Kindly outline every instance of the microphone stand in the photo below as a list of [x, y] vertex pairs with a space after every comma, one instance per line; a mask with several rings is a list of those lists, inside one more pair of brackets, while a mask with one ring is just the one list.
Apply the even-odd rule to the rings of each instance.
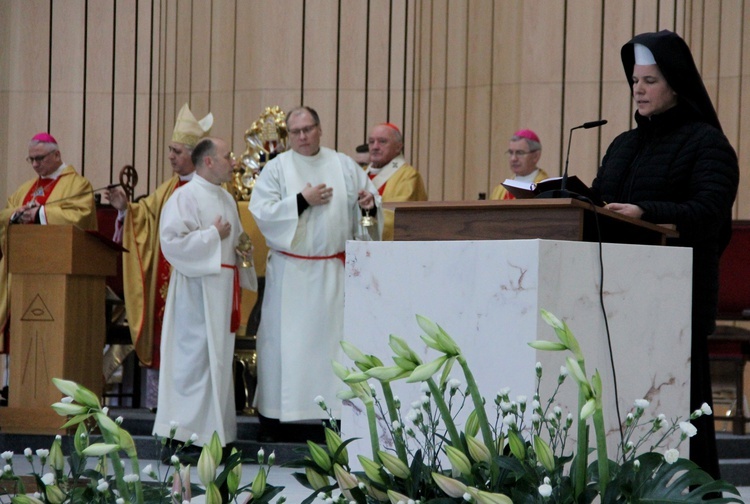
[[583, 199], [581, 195], [567, 190], [568, 172], [570, 151], [572, 142], [572, 134], [574, 130], [583, 128], [587, 129], [601, 126], [607, 123], [607, 120], [599, 120], [585, 123], [570, 129], [569, 138], [565, 162], [564, 171], [561, 180], [560, 189], [545, 191], [536, 196], [536, 198], [545, 199], [558, 199], [562, 198]]

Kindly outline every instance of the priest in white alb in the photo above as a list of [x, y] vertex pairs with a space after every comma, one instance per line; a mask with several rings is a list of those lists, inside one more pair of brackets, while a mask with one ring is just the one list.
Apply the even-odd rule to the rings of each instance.
[[215, 431], [224, 446], [236, 440], [237, 431], [232, 368], [236, 330], [240, 321], [240, 287], [257, 291], [257, 278], [251, 262], [252, 250], [238, 248], [242, 229], [235, 199], [220, 185], [232, 179], [231, 152], [224, 140], [207, 138], [198, 143], [191, 154], [196, 171], [191, 181], [175, 191], [167, 201], [161, 214], [160, 231], [161, 251], [173, 267], [167, 296], [162, 333], [161, 350], [162, 359], [154, 434], [167, 437], [175, 429], [174, 439], [185, 442], [194, 434], [198, 435], [196, 445], [200, 446], [208, 442]]
[[340, 357], [340, 342], [343, 338], [344, 280], [345, 246], [347, 240], [369, 235], [360, 228], [362, 211], [372, 212], [379, 224], [372, 234], [378, 239], [383, 228], [379, 194], [364, 171], [348, 156], [320, 146], [321, 128], [318, 114], [310, 107], [301, 107], [288, 112], [287, 121], [291, 150], [279, 155], [264, 167], [254, 187], [249, 207], [270, 249], [266, 272], [266, 288], [257, 338], [258, 366], [258, 389], [255, 402], [262, 418], [284, 422], [328, 418], [313, 399], [319, 395], [325, 397], [337, 416], [340, 409], [335, 398], [336, 392], [346, 387], [333, 374], [331, 361]]

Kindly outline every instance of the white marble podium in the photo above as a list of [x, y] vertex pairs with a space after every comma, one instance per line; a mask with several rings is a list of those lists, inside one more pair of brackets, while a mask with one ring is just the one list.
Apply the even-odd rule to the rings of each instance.
[[[619, 436], [612, 371], [600, 298], [601, 274], [598, 243], [537, 240], [496, 241], [348, 242], [345, 287], [345, 338], [366, 353], [379, 356], [385, 365], [392, 365], [388, 336], [393, 333], [405, 339], [427, 362], [439, 354], [423, 345], [415, 315], [424, 315], [443, 327], [463, 349], [486, 399], [491, 420], [495, 418], [493, 399], [498, 390], [509, 386], [512, 399], [522, 394], [531, 400], [535, 390], [535, 363], [541, 362], [544, 370], [542, 402], [548, 398], [567, 352], [537, 352], [526, 344], [535, 339], [557, 340], [553, 330], [539, 316], [542, 307], [566, 321], [582, 346], [589, 377], [598, 368], [604, 385], [605, 410], [610, 458], [614, 458]], [[623, 422], [635, 399], [649, 399], [648, 419], [662, 412], [669, 418], [689, 415], [691, 276], [692, 256], [689, 248], [602, 244], [603, 280], [603, 301], [610, 329], [618, 389], [618, 396]], [[366, 420], [358, 402], [343, 405], [342, 426], [345, 438], [363, 438], [350, 446], [350, 451], [370, 456]], [[419, 385], [395, 382], [394, 386], [405, 416], [411, 402], [419, 398]], [[569, 377], [557, 399], [563, 409], [575, 413], [578, 389]], [[455, 365], [451, 375], [465, 383], [459, 367]]]

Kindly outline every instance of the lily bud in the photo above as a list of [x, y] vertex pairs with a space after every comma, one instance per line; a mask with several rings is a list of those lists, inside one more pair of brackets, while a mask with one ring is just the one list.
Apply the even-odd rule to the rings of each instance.
[[438, 372], [448, 359], [449, 356], [443, 355], [433, 361], [417, 366], [406, 380], [407, 383], [424, 382], [431, 378], [434, 374]]
[[71, 403], [56, 402], [51, 405], [52, 409], [60, 416], [73, 416], [80, 415], [88, 413], [88, 408], [77, 404]]
[[341, 491], [349, 501], [355, 500], [350, 492], [353, 488], [357, 488], [359, 483], [356, 477], [344, 469], [338, 464], [334, 464], [333, 468], [335, 477]]
[[44, 504], [44, 502], [36, 498], [31, 495], [17, 495], [13, 497], [11, 502], [14, 504]]
[[[216, 430], [211, 437], [207, 446], [210, 451], [211, 455], [217, 466], [221, 463], [223, 451], [221, 441]], [[206, 446], [202, 447], [205, 451]]]
[[332, 366], [334, 373], [339, 379], [343, 380], [347, 377], [350, 372], [347, 368], [340, 363], [336, 361], [332, 361]]
[[331, 470], [332, 462], [329, 455], [325, 451], [322, 447], [313, 442], [308, 440], [307, 444], [313, 460], [317, 465], [327, 473]]
[[62, 451], [61, 442], [60, 438], [56, 436], [51, 446], [49, 454], [49, 460], [50, 466], [58, 472], [64, 470], [64, 463], [65, 465], [64, 457]]
[[66, 497], [65, 493], [56, 485], [49, 485], [45, 487], [45, 493], [48, 504], [61, 504], [65, 501]]
[[471, 464], [467, 456], [460, 450], [452, 446], [448, 445], [445, 449], [448, 458], [453, 468], [458, 474], [462, 474], [468, 476], [471, 474]]
[[584, 405], [581, 410], [580, 415], [580, 420], [584, 420], [588, 418], [593, 415], [596, 409], [596, 401], [594, 398], [590, 398]]
[[374, 461], [362, 455], [357, 455], [358, 458], [362, 466], [365, 473], [369, 480], [377, 483], [384, 484], [384, 481], [381, 474], [381, 465]]
[[470, 488], [469, 492], [475, 499], [478, 504], [513, 504], [513, 501], [507, 496], [503, 494], [486, 492], [487, 491], [477, 490], [473, 493]]
[[441, 474], [433, 472], [432, 477], [435, 482], [444, 493], [450, 497], [459, 498], [465, 494], [467, 490], [467, 486], [459, 481]]
[[121, 428], [111, 419], [107, 415], [103, 413], [98, 412], [94, 415], [100, 429], [105, 432], [113, 436], [114, 439], [119, 442], [119, 436]]
[[554, 454], [549, 446], [542, 438], [535, 434], [533, 440], [534, 450], [538, 460], [548, 472], [552, 473], [555, 469]]
[[216, 473], [217, 464], [212, 455], [207, 445], [205, 445], [201, 451], [198, 462], [197, 468], [199, 477], [204, 486], [208, 486], [208, 484], [214, 481]]
[[529, 346], [537, 350], [548, 351], [560, 351], [567, 350], [567, 347], [563, 344], [558, 342], [554, 342], [545, 340], [534, 340], [536, 341], [527, 342]]
[[512, 430], [508, 432], [508, 439], [511, 452], [518, 460], [525, 460], [525, 444], [523, 440], [516, 431]]
[[483, 462], [490, 463], [492, 458], [491, 454], [489, 450], [482, 442], [478, 440], [474, 437], [468, 434], [465, 434], [466, 439], [469, 453], [472, 458], [477, 461]]
[[260, 468], [252, 484], [252, 491], [254, 498], [260, 499], [260, 497], [264, 494], [266, 486], [266, 473], [264, 469]]
[[313, 489], [317, 491], [330, 485], [328, 477], [319, 473], [310, 467], [306, 467], [305, 472], [308, 484], [309, 482]]
[[[242, 465], [240, 461], [232, 467], [230, 471], [227, 475], [226, 481], [228, 492], [232, 495], [236, 494], [241, 480], [242, 474]], [[232, 447], [231, 455], [237, 454], [237, 449]]]
[[82, 454], [83, 450], [89, 445], [89, 437], [88, 432], [83, 422], [79, 423], [73, 440], [75, 449], [78, 454]]
[[116, 451], [120, 448], [117, 444], [95, 443], [82, 450], [82, 454], [86, 456], [99, 457], [110, 453]]
[[393, 504], [406, 503], [413, 499], [405, 495], [400, 493], [393, 490], [387, 490], [387, 495], [390, 500], [390, 503]]
[[468, 416], [465, 423], [465, 428], [464, 430], [467, 435], [476, 436], [480, 430], [479, 422], [476, 410], [473, 410]]
[[[325, 433], [326, 444], [330, 453], [333, 455], [343, 443], [341, 437], [334, 431], [326, 426]], [[343, 447], [336, 458], [336, 462], [342, 465], [347, 465], [349, 460], [346, 447]]]
[[399, 366], [387, 366], [374, 367], [366, 371], [366, 375], [379, 381], [385, 383], [407, 377], [410, 375], [410, 370], [416, 368], [414, 363], [410, 369], [406, 369]]
[[205, 494], [205, 500], [206, 504], [222, 504], [222, 500], [220, 492], [216, 484], [213, 481], [206, 485]]
[[414, 353], [406, 342], [406, 341], [399, 337], [392, 334], [389, 337], [389, 345], [392, 350], [396, 353], [396, 355], [403, 358], [414, 362], [419, 363], [413, 359]]
[[340, 345], [345, 353], [353, 362], [367, 361], [365, 354], [359, 350], [356, 346], [346, 341], [340, 341]]
[[124, 429], [120, 429], [119, 434], [119, 442], [121, 449], [125, 451], [128, 457], [132, 458], [137, 457], [137, 453], [133, 438], [128, 431]]
[[377, 453], [377, 454], [381, 462], [386, 469], [397, 478], [406, 479], [410, 477], [411, 473], [408, 466], [403, 461], [393, 454], [380, 450]]

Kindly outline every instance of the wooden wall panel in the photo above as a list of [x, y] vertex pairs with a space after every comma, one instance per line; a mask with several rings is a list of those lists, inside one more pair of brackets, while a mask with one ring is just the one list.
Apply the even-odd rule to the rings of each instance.
[[20, 184], [34, 175], [33, 170], [24, 160], [28, 153], [28, 142], [35, 133], [49, 130], [49, 87], [50, 59], [48, 42], [51, 38], [50, 11], [50, 2], [46, 0], [33, 0], [28, 2], [13, 3], [8, 17], [9, 35], [8, 55], [18, 55], [8, 59], [8, 111], [7, 122], [2, 125], [7, 139], [8, 147], [4, 173], [6, 193], [1, 196], [0, 201], [5, 202], [8, 195], [13, 193]]
[[[156, 111], [154, 96], [151, 91], [157, 83], [152, 72], [153, 64], [159, 54], [154, 54], [155, 38], [152, 24], [155, 20], [154, 13], [158, 13], [151, 2], [139, 0], [136, 3], [136, 40], [134, 69], [135, 75], [135, 100], [133, 114], [134, 126], [134, 141], [132, 147], [132, 155], [128, 164], [132, 164], [137, 171], [140, 179], [135, 191], [136, 195], [145, 194], [151, 191], [149, 180], [153, 169], [152, 165], [156, 163], [157, 123], [152, 121], [152, 115]], [[118, 181], [119, 171], [122, 167], [115, 163], [114, 169], [111, 181]]]
[[[634, 36], [632, 25], [634, 12], [632, 6], [627, 2], [605, 2], [604, 7], [603, 40], [602, 51], [602, 85], [601, 118], [608, 120], [608, 124], [601, 128], [600, 153], [597, 162], [597, 166], [601, 165], [601, 160], [609, 144], [615, 136], [631, 127], [634, 112], [630, 89], [622, 64], [620, 54], [621, 47]], [[594, 178], [581, 178], [585, 183], [590, 183]]]
[[[369, 20], [366, 43], [366, 66], [367, 70], [366, 95], [366, 119], [369, 131], [372, 125], [389, 121], [389, 72], [390, 66], [392, 34], [390, 30], [390, 22], [392, 17], [390, 0], [370, 0], [365, 3], [369, 8]], [[347, 145], [341, 147], [346, 150]]]
[[[220, 72], [220, 53], [213, 48], [213, 43], [227, 36], [231, 37], [233, 31], [219, 18], [215, 23], [212, 17], [212, 5], [217, 4], [230, 4], [231, 0], [224, 0], [220, 2], [211, 2], [191, 0], [190, 17], [185, 23], [186, 38], [179, 37], [190, 47], [189, 63], [189, 81], [188, 86], [190, 107], [197, 112], [203, 110], [211, 110], [215, 108], [210, 100], [210, 92], [213, 83], [214, 72]], [[221, 137], [224, 132], [228, 132], [231, 121], [224, 109], [217, 109], [219, 113], [215, 115], [215, 122], [211, 133]], [[184, 33], [180, 25], [177, 33]]]
[[426, 189], [431, 200], [442, 200], [442, 171], [437, 171], [430, 158], [431, 153], [429, 144], [430, 126], [432, 120], [430, 104], [432, 98], [431, 93], [424, 91], [430, 88], [431, 67], [433, 56], [431, 49], [432, 29], [432, 6], [430, 1], [418, 0], [415, 11], [416, 36], [414, 85], [415, 89], [415, 111], [413, 135], [414, 147], [412, 151], [412, 162], [422, 167]]
[[448, 12], [448, 0], [433, 0], [429, 6], [431, 13], [430, 17], [431, 27], [430, 49], [431, 57], [428, 84], [420, 92], [429, 94], [429, 121], [426, 140], [429, 151], [428, 166], [431, 176], [428, 189], [431, 199], [444, 200], [453, 200], [460, 199], [459, 195], [453, 194], [454, 188], [446, 186], [446, 172], [444, 147], [447, 134], [446, 128], [447, 120], [445, 107], [446, 103], [446, 79]]
[[520, 81], [523, 87], [519, 97], [520, 104], [519, 119], [538, 134], [544, 146], [543, 165], [551, 176], [558, 176], [562, 146], [562, 97], [560, 84], [562, 80], [565, 42], [564, 25], [561, 21], [565, 19], [565, 3], [561, 2], [548, 3], [543, 0], [535, 0], [522, 2], [523, 15], [521, 22], [523, 30], [519, 42], [524, 49], [520, 64]]
[[[368, 24], [367, 20], [368, 2], [341, 2], [341, 15], [339, 33], [340, 56], [339, 65], [339, 91], [336, 121], [340, 126], [338, 130], [338, 142], [339, 150], [350, 155], [354, 155], [356, 147], [366, 141], [370, 126], [366, 118], [366, 102], [363, 98], [366, 94], [369, 73], [367, 65], [368, 61]], [[375, 74], [383, 74], [383, 68], [373, 72]], [[374, 122], [381, 122], [385, 119], [374, 119]]]
[[[740, 42], [741, 52], [741, 70], [739, 88], [739, 103], [737, 131], [734, 146], [738, 154], [740, 170], [740, 179], [737, 200], [735, 218], [741, 218], [746, 219], [750, 217], [750, 112], [750, 63], [750, 28], [743, 24], [742, 35], [736, 39]], [[750, 5], [743, 1], [741, 19], [745, 20], [750, 12]]]
[[[114, 45], [115, 41], [115, 1], [110, 1], [89, 3], [85, 30], [72, 29], [86, 34], [85, 91], [82, 98], [85, 103], [85, 114], [83, 118], [84, 130], [83, 142], [78, 144], [84, 147], [83, 158], [85, 162], [86, 175], [96, 189], [109, 183], [112, 163], [112, 153], [113, 141], [112, 128], [115, 121], [112, 111], [115, 71]], [[80, 170], [85, 167], [74, 165]]]
[[566, 15], [565, 67], [564, 100], [562, 128], [562, 148], [559, 169], [564, 170], [565, 158], [570, 138], [570, 151], [569, 174], [577, 176], [585, 181], [591, 181], [595, 177], [599, 162], [599, 138], [601, 133], [600, 129], [584, 129], [573, 131], [571, 136], [570, 129], [586, 122], [600, 119], [602, 59], [602, 5], [600, 0], [569, 2]]
[[23, 160], [29, 136], [47, 128], [59, 138], [66, 160], [80, 168], [97, 187], [114, 180], [123, 164], [134, 163], [141, 177], [137, 194], [150, 192], [171, 173], [166, 151], [178, 109], [187, 101], [198, 117], [211, 110], [216, 118], [213, 134], [231, 139], [235, 150], [244, 149], [243, 132], [266, 106], [279, 105], [286, 110], [303, 102], [319, 110], [324, 124], [323, 144], [351, 153], [373, 124], [387, 120], [398, 123], [406, 137], [406, 156], [423, 173], [431, 199], [474, 199], [509, 175], [504, 153], [511, 132], [526, 126], [539, 132], [545, 147], [541, 165], [554, 175], [561, 171], [570, 127], [601, 116], [610, 122], [603, 129], [575, 133], [570, 169], [589, 183], [610, 140], [632, 125], [633, 107], [619, 57], [620, 47], [636, 33], [667, 28], [681, 33], [691, 47], [729, 137], [739, 152], [743, 174], [735, 216], [750, 218], [750, 167], [749, 128], [750, 62], [745, 0], [583, 0], [555, 2], [544, 0], [435, 0], [314, 0], [136, 0], [132, 2], [31, 0], [22, 2], [1, 2], [0, 112], [0, 157], [9, 168], [0, 177], [0, 196], [4, 197], [32, 173]]
[[50, 130], [60, 144], [64, 161], [75, 166], [85, 176], [83, 132], [83, 96], [82, 92], [85, 76], [85, 32], [77, 28], [85, 24], [85, 0], [71, 0], [63, 5], [59, 3], [52, 3], [52, 37], [54, 42], [51, 47], [50, 114]]
[[[508, 148], [508, 141], [512, 134], [519, 129], [532, 127], [520, 115], [520, 97], [522, 92], [521, 75], [521, 62], [526, 56], [525, 49], [520, 42], [522, 31], [522, 0], [494, 3], [492, 51], [492, 63], [491, 121], [488, 131], [475, 131], [473, 135], [467, 129], [467, 135], [477, 136], [490, 144], [489, 170], [484, 190], [489, 198], [494, 187], [510, 176], [509, 161], [505, 153]], [[544, 167], [544, 158], [540, 164]]]
[[[210, 135], [225, 139], [229, 144], [231, 149], [240, 153], [244, 151], [244, 141], [233, 145], [232, 141], [234, 130], [234, 91], [235, 77], [234, 72], [236, 33], [235, 12], [236, 6], [234, 0], [226, 0], [219, 2], [212, 2], [210, 11], [206, 14], [208, 23], [205, 28], [197, 24], [198, 30], [206, 29], [208, 37], [204, 40], [206, 47], [203, 59], [207, 64], [204, 68], [194, 67], [193, 72], [194, 78], [198, 78], [198, 86], [205, 86], [207, 100], [204, 107], [201, 99], [202, 93], [197, 97], [194, 89], [192, 96], [192, 101], [199, 104], [197, 109], [211, 111], [215, 117], [215, 122]], [[205, 77], [198, 77], [201, 73]]]
[[397, 124], [405, 134], [405, 117], [407, 96], [406, 91], [406, 82], [410, 73], [406, 66], [408, 61], [407, 52], [410, 48], [407, 41], [409, 27], [408, 10], [410, 2], [402, 0], [393, 3], [389, 22], [391, 35], [390, 40], [389, 89], [389, 95], [387, 115], [387, 120]]
[[[470, 119], [467, 115], [467, 96], [471, 87], [465, 85], [472, 80], [468, 75], [473, 55], [477, 50], [483, 54], [491, 45], [485, 41], [491, 40], [491, 34], [468, 41], [467, 35], [469, 31], [469, 11], [475, 2], [448, 2], [447, 19], [446, 56], [444, 68], [445, 74], [445, 84], [444, 141], [442, 147], [444, 163], [444, 177], [445, 184], [444, 199], [459, 200], [467, 198], [467, 185], [475, 185], [476, 170], [486, 171], [486, 162], [477, 167], [472, 161], [466, 147], [465, 130]], [[490, 109], [486, 107], [481, 113], [485, 118], [489, 118]], [[483, 146], [472, 145], [472, 151], [481, 150]], [[478, 139], [471, 139], [472, 144]], [[491, 69], [485, 65], [489, 73]]]
[[[457, 186], [461, 172], [457, 169], [464, 159], [464, 181], [461, 194], [457, 189], [446, 195], [453, 199], [478, 199], [479, 193], [487, 191], [492, 143], [495, 137], [491, 134], [493, 109], [492, 105], [493, 49], [494, 18], [492, 2], [485, 0], [472, 0], [467, 6], [461, 16], [454, 16], [461, 20], [461, 36], [466, 42], [454, 42], [463, 54], [453, 53], [449, 59], [448, 92], [451, 98], [448, 112], [447, 133], [455, 146], [446, 152], [446, 161], [450, 161], [447, 168], [446, 180], [457, 180], [451, 184]], [[456, 5], [451, 3], [451, 20]]]
[[133, 147], [135, 140], [135, 109], [136, 87], [135, 82], [137, 74], [136, 63], [137, 57], [136, 46], [137, 2], [115, 2], [113, 15], [115, 20], [113, 71], [112, 122], [111, 126], [112, 136], [112, 151], [109, 161], [105, 166], [110, 168], [109, 173], [105, 173], [100, 167], [93, 168], [97, 173], [101, 172], [104, 177], [92, 182], [95, 188], [103, 187], [118, 177], [119, 172], [124, 165], [133, 163]]
[[304, 72], [302, 105], [310, 106], [319, 113], [323, 133], [320, 144], [333, 149], [337, 148], [337, 131], [336, 114], [337, 96], [336, 87], [339, 58], [339, 41], [337, 35], [339, 19], [338, 2], [307, 2], [304, 21], [304, 47], [310, 49], [305, 51], [302, 63]]

